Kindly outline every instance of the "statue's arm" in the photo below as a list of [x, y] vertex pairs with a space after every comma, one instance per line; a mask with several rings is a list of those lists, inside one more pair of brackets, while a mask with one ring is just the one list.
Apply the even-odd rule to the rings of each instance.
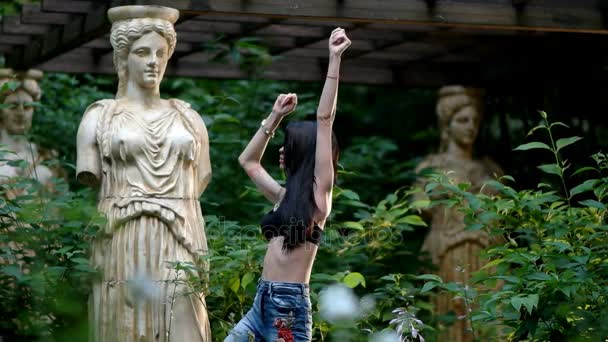
[[197, 118], [197, 122], [200, 134], [200, 145], [199, 154], [197, 160], [198, 161], [197, 182], [198, 187], [197, 190], [200, 197], [208, 185], [211, 179], [212, 173], [212, 168], [210, 160], [210, 153], [208, 132], [206, 126], [204, 122], [199, 114], [193, 111], [193, 116]]
[[93, 187], [97, 187], [101, 179], [101, 156], [96, 137], [97, 123], [102, 111], [102, 106], [94, 104], [86, 110], [78, 129], [77, 138], [77, 155], [76, 176], [78, 181], [83, 184]]

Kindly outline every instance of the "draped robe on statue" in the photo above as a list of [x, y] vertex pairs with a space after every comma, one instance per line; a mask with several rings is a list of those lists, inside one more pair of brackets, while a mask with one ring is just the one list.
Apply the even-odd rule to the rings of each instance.
[[[439, 205], [431, 208], [429, 213], [432, 217], [429, 232], [425, 239], [421, 250], [429, 253], [433, 261], [438, 267], [438, 274], [445, 283], [453, 282], [471, 285], [471, 273], [478, 271], [486, 264], [480, 255], [483, 249], [495, 242], [484, 229], [475, 231], [467, 230], [464, 221], [464, 214], [457, 208]], [[485, 182], [503, 174], [501, 168], [490, 159], [475, 160], [456, 159], [445, 153], [427, 156], [417, 168], [417, 172], [429, 168], [446, 175], [454, 184], [465, 183], [470, 183], [471, 187], [468, 191], [472, 193], [480, 193]], [[466, 318], [466, 305], [462, 299], [455, 299], [452, 295], [444, 293], [438, 295], [435, 300], [436, 312], [440, 314], [445, 314], [452, 311], [460, 318], [455, 320], [454, 324], [440, 335], [440, 341], [463, 342], [473, 341], [473, 335], [469, 332], [470, 327]], [[483, 192], [489, 195], [494, 191], [488, 187], [484, 187]], [[419, 184], [423, 189], [425, 184]]]
[[108, 222], [92, 245], [92, 263], [101, 273], [101, 279], [94, 284], [89, 307], [92, 333], [95, 341], [165, 341], [168, 334], [171, 341], [211, 341], [209, 324], [203, 296], [179, 294], [185, 290], [182, 286], [175, 287], [176, 271], [171, 269], [168, 261], [191, 262], [200, 265], [200, 256], [206, 254], [207, 248], [203, 217], [198, 199], [209, 182], [210, 170], [207, 132], [201, 117], [184, 102], [170, 99], [172, 108], [158, 115], [131, 112], [116, 100], [101, 100], [87, 109], [83, 123], [90, 114], [97, 123], [95, 137], [98, 149], [97, 164], [102, 170], [94, 170], [95, 161], [79, 163], [79, 173], [85, 171], [98, 175], [101, 185], [98, 209], [107, 217]]

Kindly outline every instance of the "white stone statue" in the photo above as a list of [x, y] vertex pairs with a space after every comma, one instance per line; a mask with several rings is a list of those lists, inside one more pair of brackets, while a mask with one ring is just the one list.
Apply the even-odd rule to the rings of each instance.
[[[10, 81], [16, 82], [17, 87], [13, 90], [6, 90], [0, 93], [0, 103], [2, 103], [0, 125], [0, 142], [2, 150], [11, 151], [3, 156], [7, 160], [25, 160], [28, 164], [23, 167], [10, 165], [6, 162], [0, 162], [0, 183], [10, 182], [12, 178], [17, 176], [36, 179], [48, 188], [52, 187], [51, 178], [57, 175], [57, 170], [52, 170], [41, 163], [46, 159], [53, 158], [52, 151], [43, 151], [34, 143], [28, 141], [26, 134], [31, 127], [34, 110], [33, 103], [39, 101], [41, 97], [41, 90], [38, 83], [44, 74], [38, 70], [31, 70], [24, 72], [16, 72], [11, 69], [0, 69], [0, 87]], [[20, 192], [16, 190], [9, 190], [6, 195], [13, 198]]]
[[[80, 125], [77, 138], [77, 179], [83, 183], [100, 188], [98, 209], [107, 216], [108, 222], [92, 245], [92, 263], [101, 273], [101, 278], [94, 284], [89, 306], [91, 329], [94, 341], [211, 341], [210, 328], [203, 296], [196, 294], [173, 296], [175, 272], [167, 266], [169, 261], [200, 263], [200, 257], [208, 252], [199, 198], [209, 183], [211, 175], [208, 136], [203, 119], [186, 103], [177, 99], [165, 100], [160, 97], [159, 86], [176, 43], [176, 33], [173, 26], [179, 15], [178, 10], [156, 6], [124, 6], [110, 9], [108, 13], [112, 26], [110, 39], [114, 50], [114, 62], [119, 78], [117, 98], [97, 101], [86, 110]], [[178, 285], [177, 294], [186, 290]]]

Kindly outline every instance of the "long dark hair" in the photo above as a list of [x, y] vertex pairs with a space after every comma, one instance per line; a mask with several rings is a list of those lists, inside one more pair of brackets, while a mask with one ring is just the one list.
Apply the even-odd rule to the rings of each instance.
[[[292, 121], [285, 127], [284, 160], [286, 176], [285, 194], [277, 210], [263, 219], [262, 224], [272, 222], [278, 229], [278, 234], [285, 237], [283, 243], [283, 250], [289, 252], [306, 241], [307, 234], [312, 232], [314, 212], [317, 208], [314, 197], [314, 174], [316, 154], [317, 122], [313, 121]], [[332, 160], [334, 171], [334, 182], [337, 176], [337, 163], [339, 156], [339, 149], [337, 140], [332, 131]]]

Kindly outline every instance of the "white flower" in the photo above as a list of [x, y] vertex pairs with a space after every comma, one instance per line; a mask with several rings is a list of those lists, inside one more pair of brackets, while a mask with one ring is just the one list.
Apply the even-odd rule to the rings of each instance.
[[320, 293], [319, 305], [321, 314], [326, 320], [331, 322], [342, 321], [347, 321], [356, 319], [360, 314], [359, 302], [357, 297], [354, 293], [352, 289], [340, 284], [335, 284], [329, 286]]
[[129, 281], [127, 283], [130, 295], [137, 302], [142, 302], [153, 301], [159, 299], [162, 295], [159, 283], [153, 280], [142, 274], [139, 274]]
[[386, 330], [372, 335], [371, 334], [369, 341], [372, 342], [400, 342], [400, 339], [398, 335], [395, 331], [390, 330]]
[[367, 295], [363, 297], [362, 297], [360, 301], [361, 313], [365, 315], [372, 313], [375, 308], [376, 304], [376, 300], [374, 296], [372, 295]]

